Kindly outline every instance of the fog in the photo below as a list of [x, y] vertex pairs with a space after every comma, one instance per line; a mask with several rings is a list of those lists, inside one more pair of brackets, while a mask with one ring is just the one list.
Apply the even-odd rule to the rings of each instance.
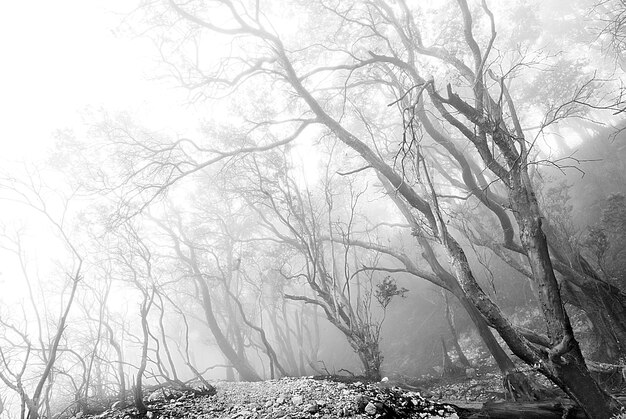
[[219, 380], [259, 381], [291, 376], [341, 376], [398, 383], [467, 376], [484, 367], [500, 373], [513, 400], [535, 400], [534, 384], [523, 368], [536, 370], [595, 418], [622, 406], [607, 393], [606, 375], [623, 371], [626, 313], [624, 246], [626, 238], [626, 137], [623, 118], [623, 2], [563, 1], [378, 1], [196, 1], [87, 2], [67, 1], [0, 5], [3, 60], [0, 106], [3, 116], [0, 183], [0, 418], [68, 417], [87, 408], [92, 400], [130, 400], [141, 411], [141, 389], [158, 386], [191, 387]]

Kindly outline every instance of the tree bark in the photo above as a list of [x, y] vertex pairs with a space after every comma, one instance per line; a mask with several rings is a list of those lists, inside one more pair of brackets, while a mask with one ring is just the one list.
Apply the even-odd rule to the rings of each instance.
[[448, 353], [443, 336], [441, 336], [442, 352], [442, 364], [443, 362], [442, 378], [452, 378], [456, 377], [465, 376], [465, 369], [459, 365], [455, 365]]
[[465, 355], [459, 343], [457, 331], [454, 323], [454, 319], [451, 310], [448, 298], [444, 290], [444, 296], [446, 307], [446, 317], [450, 330], [453, 340], [453, 344], [459, 358], [459, 362], [465, 367], [470, 369], [471, 365], [469, 361]]
[[[503, 386], [508, 396], [514, 400], [537, 400], [542, 389], [538, 384], [516, 369], [515, 365], [508, 355], [502, 348], [494, 336], [486, 319], [469, 298], [457, 279], [440, 264], [428, 240], [416, 233], [416, 238], [423, 251], [422, 255], [436, 275], [442, 282], [446, 289], [452, 293], [459, 301], [469, 316], [490, 353], [494, 359], [503, 376]], [[390, 197], [412, 228], [418, 233], [420, 228], [414, 217], [406, 205], [395, 192], [388, 180], [379, 173], [378, 177]]]
[[526, 252], [538, 293], [539, 299], [547, 326], [548, 334], [552, 347], [539, 367], [576, 402], [583, 408], [589, 417], [594, 418], [606, 417], [607, 412], [618, 412], [621, 405], [603, 389], [599, 385], [590, 374], [572, 328], [568, 314], [565, 310], [549, 252], [548, 243], [542, 228], [541, 214], [527, 174], [524, 169], [519, 169], [521, 173], [513, 173], [510, 192], [510, 199], [519, 228], [520, 240]]

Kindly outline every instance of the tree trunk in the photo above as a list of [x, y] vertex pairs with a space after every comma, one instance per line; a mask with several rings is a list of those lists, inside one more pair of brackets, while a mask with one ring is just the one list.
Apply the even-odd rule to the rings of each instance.
[[503, 376], [503, 387], [508, 399], [519, 401], [531, 401], [540, 400], [546, 389], [525, 374], [517, 370], [515, 365], [509, 356], [500, 345], [494, 336], [487, 322], [480, 312], [475, 306], [465, 295], [459, 288], [457, 297], [470, 317], [476, 327], [481, 338], [496, 362]]
[[446, 307], [446, 317], [451, 333], [453, 339], [453, 343], [456, 352], [459, 358], [459, 362], [465, 367], [468, 368], [472, 367], [469, 361], [463, 352], [458, 340], [458, 336], [454, 322], [448, 298], [444, 290], [444, 296]]
[[583, 419], [587, 418], [584, 412], [578, 407], [568, 400], [558, 400], [560, 401], [540, 402], [526, 402], [522, 403], [516, 402], [486, 403], [479, 409], [467, 409], [467, 411], [461, 408], [457, 411], [460, 418], [467, 419], [517, 419], [522, 418], [545, 419]]
[[363, 338], [349, 339], [350, 343], [356, 352], [363, 366], [365, 378], [372, 381], [380, 381], [382, 377], [381, 376], [380, 369], [382, 361], [382, 357], [380, 353], [378, 342], [366, 341]]
[[448, 353], [443, 336], [441, 337], [442, 351], [442, 362], [443, 366], [442, 373], [442, 378], [453, 378], [458, 377], [465, 376], [465, 369], [458, 365], [454, 364]]
[[304, 359], [305, 356], [304, 351], [304, 337], [303, 322], [304, 308], [303, 306], [300, 316], [297, 311], [294, 313], [295, 317], [296, 329], [296, 337], [298, 345], [298, 363], [299, 373], [302, 377], [306, 375], [306, 371]]
[[82, 262], [81, 261], [72, 279], [73, 283], [70, 293], [70, 296], [62, 315], [59, 320], [55, 336], [49, 350], [50, 350], [44, 370], [41, 375], [34, 391], [32, 399], [27, 399], [29, 408], [28, 419], [39, 419], [39, 414], [38, 410], [44, 385], [52, 373], [60, 343], [65, 330], [67, 318], [73, 303], [80, 277]]
[[289, 370], [294, 372], [297, 371], [297, 366], [293, 352], [293, 348], [288, 340], [289, 328], [288, 320], [287, 320], [283, 309], [283, 322], [284, 326], [280, 327], [278, 323], [278, 311], [274, 309], [274, 313], [270, 312], [268, 316], [274, 330], [274, 335], [280, 349], [281, 349], [284, 359], [286, 359], [289, 366]]
[[109, 335], [109, 343], [114, 349], [116, 353], [117, 357], [116, 363], [117, 367], [117, 372], [119, 376], [120, 384], [120, 389], [118, 397], [120, 401], [126, 401], [126, 382], [124, 372], [124, 362], [122, 349], [119, 343], [115, 340], [114, 333], [112, 327], [108, 323], [104, 323], [104, 324], [108, 331]]
[[564, 301], [582, 310], [585, 314], [591, 323], [593, 328], [592, 332], [593, 336], [592, 340], [596, 345], [590, 353], [586, 354], [587, 358], [602, 362], [614, 362], [618, 361], [620, 356], [623, 352], [618, 334], [611, 325], [610, 319], [608, 319], [608, 313], [599, 306], [590, 296], [575, 285], [567, 280], [560, 281]]
[[201, 294], [199, 297], [201, 302], [207, 323], [215, 339], [218, 346], [224, 355], [239, 374], [241, 379], [245, 381], [261, 381], [261, 377], [254, 370], [250, 365], [247, 359], [242, 354], [238, 354], [222, 331], [216, 319], [212, 304], [210, 291], [203, 275], [198, 265], [194, 249], [190, 245], [189, 249], [190, 255], [186, 256], [182, 251], [179, 238], [175, 235], [173, 231], [166, 226], [161, 226], [168, 231], [175, 244], [175, 250], [179, 258], [185, 262], [190, 268]]
[[149, 300], [148, 295], [144, 291], [144, 299], [140, 310], [142, 331], [143, 335], [141, 357], [136, 379], [134, 395], [135, 406], [139, 413], [139, 417], [144, 417], [147, 412], [147, 409], [143, 401], [143, 387], [142, 383], [143, 375], [147, 365], [147, 359], [149, 339], [149, 329], [147, 317], [154, 298], [154, 289]]
[[514, 167], [511, 184], [510, 199], [519, 228], [520, 240], [528, 258], [541, 307], [543, 311], [552, 348], [541, 364], [540, 369], [570, 396], [573, 400], [579, 404], [590, 418], [605, 418], [608, 412], [618, 412], [621, 405], [603, 389], [598, 384], [591, 376], [574, 335], [568, 314], [565, 310], [549, 252], [548, 243], [542, 228], [541, 214], [527, 174], [521, 168], [517, 174]]
[[[517, 371], [514, 363], [495, 338], [486, 319], [469, 298], [456, 277], [446, 270], [439, 262], [429, 242], [423, 237], [416, 235], [417, 240], [423, 251], [422, 256], [427, 262], [435, 274], [459, 301], [476, 327], [480, 336], [499, 368], [503, 376], [503, 386], [508, 397], [514, 400], [537, 400], [542, 387], [522, 373]], [[419, 232], [419, 225], [405, 203], [396, 193], [389, 180], [378, 172], [378, 177], [396, 206], [401, 212], [411, 227]]]
[[219, 348], [232, 365], [237, 371], [243, 381], [261, 381], [261, 377], [253, 370], [246, 359], [239, 356], [226, 337], [223, 333], [214, 315], [210, 296], [208, 288], [203, 278], [198, 278], [202, 292], [202, 302], [206, 320]]
[[601, 348], [597, 360], [604, 362], [612, 362], [617, 361], [620, 355], [626, 351], [626, 296], [622, 291], [605, 280], [601, 276], [577, 250], [570, 250], [559, 245], [562, 240], [548, 221], [541, 225], [549, 244], [549, 249], [555, 268], [562, 276], [561, 287], [567, 302], [584, 311], [593, 325], [597, 339], [602, 341]]

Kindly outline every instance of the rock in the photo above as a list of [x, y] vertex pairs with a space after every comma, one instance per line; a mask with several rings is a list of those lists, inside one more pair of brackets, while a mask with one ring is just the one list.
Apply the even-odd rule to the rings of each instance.
[[356, 398], [357, 412], [363, 413], [367, 405], [369, 401], [367, 397], [362, 395], [360, 395]]
[[285, 398], [281, 396], [276, 399], [276, 403], [277, 405], [281, 405], [285, 403]]
[[364, 410], [366, 414], [373, 416], [377, 413], [377, 407], [372, 402], [368, 402]]
[[292, 404], [297, 406], [303, 403], [304, 400], [302, 396], [298, 395], [292, 397]]
[[381, 380], [382, 383], [388, 382], [389, 381], [388, 377], [383, 377]]
[[319, 408], [318, 404], [315, 402], [313, 402], [306, 405], [306, 409], [305, 410], [309, 413], [314, 413], [318, 412]]
[[351, 416], [351, 409], [347, 408], [349, 407], [344, 406], [339, 409], [338, 414], [339, 417], [344, 417]]
[[149, 403], [157, 400], [160, 398], [162, 398], [162, 392], [159, 390], [157, 390], [149, 395], [147, 399]]

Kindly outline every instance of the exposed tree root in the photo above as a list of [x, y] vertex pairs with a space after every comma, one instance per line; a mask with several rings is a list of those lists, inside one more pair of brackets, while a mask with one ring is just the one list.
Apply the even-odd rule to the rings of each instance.
[[537, 401], [555, 397], [556, 393], [552, 390], [548, 389], [523, 373], [518, 371], [513, 371], [503, 376], [503, 385], [505, 392], [506, 399], [513, 401]]

